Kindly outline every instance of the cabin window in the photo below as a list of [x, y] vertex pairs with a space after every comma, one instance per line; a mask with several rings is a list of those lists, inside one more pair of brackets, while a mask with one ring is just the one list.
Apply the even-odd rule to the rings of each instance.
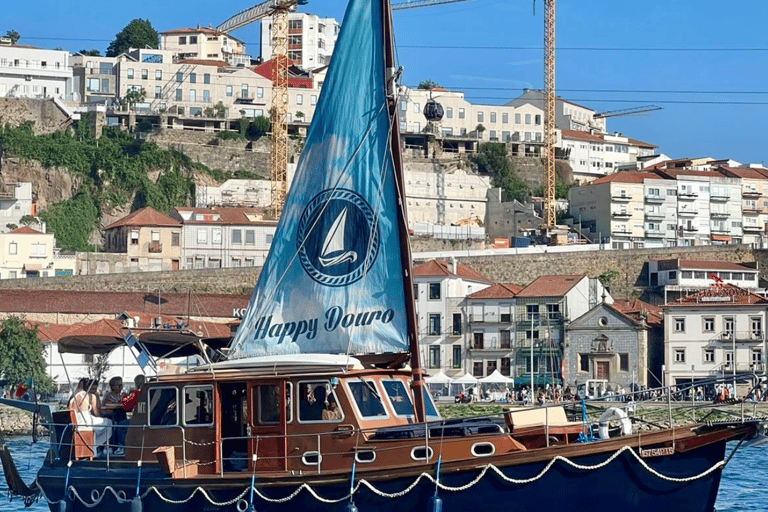
[[360, 379], [355, 381], [348, 381], [347, 385], [358, 412], [363, 419], [382, 419], [388, 416], [382, 403], [381, 398], [374, 382]]
[[178, 413], [177, 409], [178, 397], [178, 390], [174, 387], [158, 387], [149, 390], [149, 426], [170, 426], [178, 424]]
[[321, 381], [299, 382], [299, 388], [301, 392], [299, 403], [299, 422], [309, 422], [332, 421], [337, 422], [344, 418], [338, 405], [338, 400], [328, 380]]
[[413, 406], [405, 385], [401, 380], [382, 380], [382, 384], [396, 416], [400, 417], [413, 416]]
[[[280, 404], [282, 400], [281, 384], [271, 384], [269, 385], [261, 385], [254, 387], [253, 399], [254, 399], [253, 409], [256, 413], [257, 423], [263, 425], [276, 424], [280, 422]], [[286, 385], [286, 422], [292, 421], [292, 416], [289, 404], [291, 403], [292, 387], [290, 383]]]
[[213, 424], [213, 386], [189, 386], [184, 388], [184, 424], [187, 426], [209, 426]]

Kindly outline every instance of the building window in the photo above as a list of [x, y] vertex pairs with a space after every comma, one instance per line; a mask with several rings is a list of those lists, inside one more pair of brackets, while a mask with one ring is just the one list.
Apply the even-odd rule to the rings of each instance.
[[515, 123], [517, 124], [521, 124], [521, 114], [517, 113], [515, 115]]
[[257, 99], [258, 98], [263, 98], [264, 94], [264, 88], [262, 87], [257, 87], [256, 92]]
[[675, 318], [674, 321], [674, 331], [677, 332], [685, 332], [685, 318]]
[[436, 346], [429, 346], [429, 368], [440, 368], [440, 345]]
[[203, 83], [206, 84], [210, 84], [210, 74], [206, 73], [203, 76]]
[[496, 369], [497, 368], [497, 364], [496, 360], [490, 360], [486, 362], [486, 369], [487, 375], [491, 375]]
[[143, 80], [147, 80], [149, 74], [147, 69], [142, 69], [141, 72], [141, 79]]
[[531, 123], [531, 114], [525, 114], [525, 123], [526, 125], [530, 125]]
[[453, 316], [453, 323], [452, 334], [455, 335], [461, 335], [462, 333], [462, 317], [461, 313], [454, 313]]
[[245, 230], [245, 243], [248, 245], [253, 245], [255, 242], [255, 235], [254, 230]]
[[454, 345], [452, 351], [452, 368], [461, 368], [462, 360], [462, 347], [459, 345]]
[[724, 320], [724, 335], [729, 339], [733, 336], [735, 323], [733, 317], [725, 317]]
[[162, 87], [160, 86], [156, 86], [155, 89], [155, 98], [157, 99], [162, 98]]
[[155, 80], [162, 80], [162, 70], [156, 70], [155, 73]]
[[579, 358], [580, 370], [578, 371], [585, 372], [589, 372], [589, 355], [587, 354], [579, 354]]
[[186, 36], [180, 36], [179, 39], [179, 45], [186, 45], [187, 40]]
[[619, 370], [625, 372], [629, 371], [629, 354], [625, 353], [621, 353], [620, 355], [619, 353]]
[[179, 88], [180, 89], [176, 89], [175, 93], [175, 97], [176, 101], [183, 101], [183, 90]]
[[126, 75], [127, 79], [133, 79], [134, 77], [134, 71], [132, 68], [128, 68], [126, 71]]
[[703, 361], [706, 363], [714, 363], [715, 361], [715, 350], [713, 349], [704, 349], [703, 354]]
[[303, 95], [301, 94], [297, 94], [296, 97], [296, 104], [299, 105], [303, 105]]
[[751, 362], [753, 371], [757, 369], [755, 367], [762, 364], [762, 350], [760, 349], [753, 349], [751, 353]]
[[465, 109], [463, 108], [459, 108], [458, 113], [458, 118], [460, 119], [464, 119], [465, 117]]
[[446, 118], [450, 119], [453, 118], [453, 108], [451, 107], [447, 107], [446, 110]]
[[501, 358], [500, 373], [503, 375], [508, 377], [511, 376], [511, 359], [509, 358]]
[[703, 318], [703, 331], [706, 332], [714, 332], [715, 328], [714, 329], [714, 324], [715, 320], [714, 317], [707, 317]]
[[11, 242], [9, 245], [9, 254], [14, 255], [18, 254], [17, 253], [17, 243], [15, 242]]
[[177, 72], [176, 75], [176, 82], [178, 83], [182, 83], [183, 81], [183, 73], [181, 72]]
[[429, 300], [439, 300], [441, 297], [441, 283], [429, 283]]
[[526, 321], [539, 321], [539, 304], [530, 304], [526, 306]]
[[500, 340], [500, 348], [507, 349], [511, 348], [511, 332], [508, 330], [503, 330], [499, 332]]
[[474, 362], [473, 365], [473, 376], [478, 377], [483, 377], [483, 363], [481, 362]]
[[479, 122], [483, 122], [484, 120], [484, 114], [482, 111], [478, 111], [477, 114], [477, 121]]
[[174, 246], [179, 246], [180, 244], [180, 233], [174, 231], [171, 235], [171, 245]]
[[413, 106], [413, 112], [416, 113], [421, 113], [420, 107], [420, 103], [414, 103]]
[[560, 304], [554, 303], [556, 304], [546, 304], [547, 316], [548, 320], [556, 320], [560, 318]]
[[674, 362], [679, 363], [685, 363], [685, 349], [674, 349]]
[[131, 245], [138, 245], [139, 241], [139, 231], [137, 230], [131, 230], [130, 236], [131, 240]]
[[207, 229], [201, 228], [197, 230], [197, 239], [198, 243], [203, 244], [207, 244]]
[[762, 317], [750, 317], [750, 331], [753, 339], [762, 339]]
[[482, 332], [476, 332], [474, 333], [473, 334], [473, 341], [472, 348], [477, 349], [483, 349], [484, 347], [484, 333]]
[[429, 330], [428, 335], [433, 336], [437, 336], [441, 334], [440, 318], [440, 314], [429, 314]]

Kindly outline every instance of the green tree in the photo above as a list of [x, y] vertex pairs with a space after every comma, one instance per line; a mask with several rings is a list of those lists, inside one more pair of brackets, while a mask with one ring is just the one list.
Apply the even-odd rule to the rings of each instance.
[[141, 103], [145, 100], [146, 96], [146, 92], [144, 88], [136, 89], [135, 88], [127, 91], [125, 95], [124, 99], [131, 108], [137, 103]]
[[252, 133], [248, 133], [254, 138], [258, 138], [268, 133], [271, 127], [271, 123], [269, 119], [263, 116], [258, 116], [254, 118], [251, 124], [252, 128]]
[[6, 223], [6, 228], [10, 231], [12, 231], [18, 228], [17, 224], [9, 223], [7, 225]]
[[507, 156], [507, 152], [505, 144], [492, 142], [480, 144], [477, 154], [472, 156], [472, 161], [476, 164], [479, 171], [490, 175], [493, 179], [494, 186], [502, 188], [506, 193], [508, 197], [516, 199], [520, 201], [525, 201], [531, 194], [529, 187], [518, 175]]
[[157, 48], [158, 44], [159, 36], [152, 26], [149, 20], [137, 19], [133, 19], [129, 24], [116, 34], [115, 38], [107, 48], [106, 57], [115, 57], [129, 50], [129, 48]]
[[79, 53], [84, 56], [101, 56], [101, 54], [100, 50], [94, 49], [89, 50], [83, 49], [82, 49], [77, 53]]
[[19, 221], [21, 225], [28, 226], [38, 223], [38, 219], [35, 217], [31, 215], [23, 215]]
[[422, 81], [418, 84], [417, 89], [426, 90], [430, 90], [441, 87], [437, 84], [437, 83], [431, 80], [427, 79]]
[[15, 45], [20, 38], [21, 37], [19, 33], [17, 31], [13, 30], [8, 30], [5, 35], [4, 37], [8, 38], [10, 39], [12, 44]]
[[98, 217], [99, 211], [89, 194], [81, 192], [70, 199], [53, 205], [40, 213], [40, 217], [55, 235], [56, 240], [61, 248], [77, 251], [88, 251], [93, 250], [88, 241], [91, 233], [95, 227]]
[[483, 124], [478, 124], [475, 129], [477, 133], [477, 137], [480, 138], [481, 138], [482, 134], [486, 129]]
[[46, 372], [45, 353], [44, 347], [38, 337], [36, 328], [28, 326], [23, 317], [10, 316], [0, 322], [0, 378], [10, 385], [14, 385], [25, 382], [29, 379], [33, 379], [36, 391], [43, 392], [49, 392], [53, 390], [53, 382]]

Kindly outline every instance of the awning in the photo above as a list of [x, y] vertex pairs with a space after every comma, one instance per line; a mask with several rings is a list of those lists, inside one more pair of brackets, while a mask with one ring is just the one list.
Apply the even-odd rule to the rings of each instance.
[[725, 235], [711, 234], [711, 239], [712, 241], [725, 242], [731, 242], [732, 238], [730, 235]]
[[42, 270], [42, 265], [40, 264], [25, 264], [23, 269], [27, 272], [38, 272]]

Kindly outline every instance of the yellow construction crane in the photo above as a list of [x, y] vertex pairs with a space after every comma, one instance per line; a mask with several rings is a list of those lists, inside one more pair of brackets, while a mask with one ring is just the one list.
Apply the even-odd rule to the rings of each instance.
[[544, 114], [545, 128], [545, 159], [546, 167], [544, 193], [544, 224], [546, 228], [554, 228], [556, 224], [555, 197], [555, 145], [556, 141], [555, 120], [555, 0], [544, 0], [544, 58], [545, 110]]
[[228, 32], [241, 28], [262, 18], [273, 16], [271, 35], [272, 39], [272, 107], [271, 111], [272, 125], [272, 144], [270, 166], [271, 194], [271, 208], [274, 218], [279, 218], [283, 208], [287, 186], [286, 173], [288, 157], [287, 119], [288, 101], [288, 59], [287, 52], [288, 30], [288, 12], [296, 5], [305, 5], [307, 0], [269, 0], [234, 15], [216, 28], [221, 32]]

